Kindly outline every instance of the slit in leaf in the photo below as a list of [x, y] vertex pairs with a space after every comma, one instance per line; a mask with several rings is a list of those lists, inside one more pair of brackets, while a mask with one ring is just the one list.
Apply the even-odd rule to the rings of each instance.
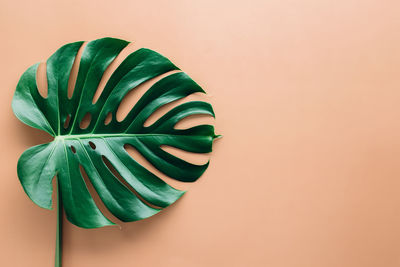
[[121, 230], [121, 226], [122, 222], [110, 212], [104, 204], [100, 197], [89, 178], [83, 166], [79, 165], [80, 172], [82, 177], [91, 196], [96, 205], [99, 209], [102, 214], [111, 221], [114, 222]]
[[105, 87], [105, 86], [113, 73], [125, 59], [125, 58], [139, 48], [131, 43], [130, 43], [123, 49], [111, 63], [104, 72], [98, 87], [96, 91], [93, 96], [92, 103], [95, 104], [98, 100], [100, 97]]
[[39, 94], [44, 98], [47, 98], [48, 94], [48, 85], [47, 81], [46, 64], [47, 63], [43, 62], [41, 63], [40, 63], [37, 70], [36, 77], [37, 85]]
[[69, 125], [71, 116], [69, 115], [71, 114], [68, 114], [65, 120], [64, 125], [63, 124], [64, 129], [67, 129]]
[[160, 209], [162, 208], [155, 205], [144, 200], [142, 196], [140, 196], [136, 190], [126, 182], [126, 181], [119, 173], [114, 167], [110, 161], [104, 156], [102, 156], [102, 159], [105, 164], [108, 168], [119, 181], [124, 185], [139, 198], [142, 202], [151, 207], [156, 209]]
[[104, 121], [104, 124], [107, 125], [112, 121], [112, 114], [113, 113], [109, 112], [106, 117]]
[[80, 123], [80, 127], [81, 129], [85, 129], [90, 125], [91, 119], [91, 115], [88, 111], [88, 113], [86, 113], [84, 117], [82, 119]]
[[214, 117], [210, 115], [206, 114], [194, 114], [196, 115], [191, 115], [184, 118], [179, 121], [174, 125], [174, 129], [188, 129], [196, 126], [203, 125], [214, 125], [215, 121]]
[[69, 99], [71, 99], [73, 95], [74, 90], [79, 69], [80, 62], [81, 60], [82, 54], [86, 45], [87, 45], [87, 42], [84, 42], [81, 47], [80, 47], [76, 56], [73, 64], [71, 70], [68, 83], [68, 90], [67, 95]]
[[170, 177], [159, 170], [151, 163], [133, 146], [129, 144], [124, 144], [124, 148], [131, 157], [142, 166], [155, 175], [166, 182], [171, 186], [178, 189], [182, 186], [182, 183]]
[[174, 108], [183, 104], [187, 102], [194, 101], [204, 101], [205, 99], [205, 95], [206, 94], [198, 92], [200, 93], [194, 93], [185, 97], [182, 98], [163, 105], [157, 109], [149, 116], [143, 124], [144, 127], [148, 127], [150, 126], [167, 113]]
[[123, 121], [131, 110], [135, 105], [148, 90], [153, 85], [158, 81], [165, 77], [170, 75], [174, 73], [181, 72], [180, 70], [172, 70], [174, 71], [169, 71], [163, 74], [153, 78], [139, 85], [128, 92], [124, 97], [120, 103], [117, 109], [116, 116], [117, 121], [119, 122]]
[[210, 153], [199, 153], [189, 152], [172, 146], [162, 145], [161, 144], [161, 149], [170, 154], [187, 162], [196, 165], [203, 165], [208, 163], [210, 157]]

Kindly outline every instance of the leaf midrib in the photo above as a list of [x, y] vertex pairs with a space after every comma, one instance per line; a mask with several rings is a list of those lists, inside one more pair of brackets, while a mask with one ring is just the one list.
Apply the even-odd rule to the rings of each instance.
[[[103, 138], [122, 137], [135, 137], [154, 136], [180, 136], [182, 137], [184, 135], [170, 134], [78, 134], [76, 135], [61, 135], [55, 136], [55, 137], [54, 141], [61, 140], [85, 139], [98, 138]], [[194, 137], [203, 137], [200, 135], [196, 136], [191, 136]], [[205, 137], [207, 136], [202, 136]]]

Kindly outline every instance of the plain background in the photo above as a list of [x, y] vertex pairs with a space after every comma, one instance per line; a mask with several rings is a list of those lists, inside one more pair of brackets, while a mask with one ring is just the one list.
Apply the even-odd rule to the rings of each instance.
[[34, 205], [24, 193], [16, 175], [16, 164], [21, 153], [29, 147], [49, 140], [45, 135], [22, 124], [13, 116], [10, 105], [18, 79], [28, 66], [45, 59], [64, 43], [110, 36], [125, 39], [157, 51], [170, 58], [205, 89], [217, 115], [216, 130], [225, 136], [216, 142], [209, 169], [198, 182], [192, 184], [170, 183], [189, 192], [179, 201], [154, 217], [138, 222], [94, 230], [84, 230], [65, 222], [64, 267], [142, 266], [157, 267], [241, 266], [302, 267], [400, 267], [400, 21], [398, 1], [338, 0], [186, 1], [81, 1], [25, 1], [1, 0], [0, 5], [0, 102], [0, 162], [1, 170], [0, 195], [0, 266], [53, 266], [55, 238], [55, 211], [44, 210]]

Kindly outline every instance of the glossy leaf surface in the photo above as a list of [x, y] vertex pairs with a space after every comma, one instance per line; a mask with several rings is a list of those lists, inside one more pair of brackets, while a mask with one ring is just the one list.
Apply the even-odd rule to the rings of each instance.
[[[42, 97], [38, 90], [37, 83], [38, 64], [32, 66], [22, 75], [16, 89], [12, 103], [13, 112], [21, 121], [30, 126], [45, 131], [54, 137], [54, 141], [29, 148], [23, 153], [18, 162], [18, 176], [25, 191], [35, 204], [47, 209], [52, 209], [52, 180], [55, 174], [58, 180], [64, 207], [68, 220], [78, 226], [86, 228], [100, 227], [113, 224], [99, 209], [90, 194], [82, 172], [84, 171], [103, 203], [112, 214], [123, 221], [132, 221], [144, 219], [157, 213], [180, 198], [184, 192], [173, 188], [137, 162], [126, 150], [126, 146], [132, 146], [161, 172], [179, 181], [192, 182], [198, 179], [209, 165], [193, 165], [163, 150], [160, 146], [165, 145], [191, 152], [200, 153], [210, 153], [215, 136], [213, 125], [200, 125], [187, 129], [174, 129], [175, 124], [187, 116], [198, 114], [214, 115], [211, 105], [205, 102], [195, 101], [184, 103], [172, 109], [147, 128], [143, 125], [147, 118], [162, 106], [197, 92], [204, 92], [186, 73], [178, 72], [165, 76], [149, 88], [121, 122], [116, 119], [117, 109], [127, 93], [149, 80], [165, 73], [179, 69], [166, 58], [149, 49], [140, 49], [127, 56], [111, 75], [97, 101], [93, 103], [94, 96], [105, 71], [117, 56], [129, 43], [120, 39], [105, 38], [88, 42], [84, 47], [79, 63], [79, 68], [72, 97], [68, 98], [68, 85], [72, 68], [83, 42], [78, 42], [65, 45], [55, 52], [46, 62], [48, 92], [46, 97]], [[89, 125], [83, 130], [79, 125], [86, 116], [90, 117]], [[106, 124], [106, 117], [112, 115], [111, 121]]]

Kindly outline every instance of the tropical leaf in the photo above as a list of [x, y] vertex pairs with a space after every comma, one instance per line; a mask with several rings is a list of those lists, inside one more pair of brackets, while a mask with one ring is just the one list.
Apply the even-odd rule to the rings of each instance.
[[[103, 203], [112, 214], [123, 221], [136, 221], [154, 215], [180, 198], [184, 192], [173, 188], [137, 162], [126, 150], [126, 146], [132, 146], [161, 172], [179, 181], [192, 182], [198, 179], [209, 165], [193, 165], [163, 150], [160, 146], [165, 145], [196, 153], [206, 153], [211, 151], [215, 137], [213, 125], [200, 125], [187, 129], [174, 129], [175, 124], [186, 117], [197, 114], [215, 115], [210, 104], [198, 101], [187, 102], [172, 109], [150, 126], [144, 127], [145, 120], [162, 106], [197, 92], [205, 92], [185, 72], [175, 72], [159, 80], [142, 96], [121, 122], [116, 119], [116, 112], [122, 100], [129, 92], [148, 80], [174, 70], [179, 70], [171, 61], [154, 51], [147, 49], [140, 49], [130, 54], [112, 74], [96, 102], [92, 103], [94, 96], [105, 71], [121, 51], [128, 45], [127, 41], [110, 38], [103, 38], [87, 43], [80, 59], [78, 72], [72, 97], [68, 98], [68, 84], [72, 67], [83, 42], [77, 42], [65, 45], [55, 52], [46, 62], [46, 69], [48, 89], [47, 97], [43, 97], [38, 90], [36, 78], [39, 64], [33, 65], [22, 75], [16, 89], [12, 104], [13, 111], [20, 121], [32, 127], [45, 131], [55, 138], [52, 142], [31, 147], [23, 153], [18, 162], [18, 176], [25, 191], [32, 201], [41, 207], [51, 210], [52, 204], [52, 177], [57, 177], [61, 199], [68, 220], [75, 225], [86, 228], [92, 228], [115, 224], [102, 214], [90, 194], [82, 172], [82, 168]], [[80, 128], [80, 122], [89, 116], [91, 120], [85, 129]], [[109, 123], [105, 122], [109, 114], [113, 117]]]

